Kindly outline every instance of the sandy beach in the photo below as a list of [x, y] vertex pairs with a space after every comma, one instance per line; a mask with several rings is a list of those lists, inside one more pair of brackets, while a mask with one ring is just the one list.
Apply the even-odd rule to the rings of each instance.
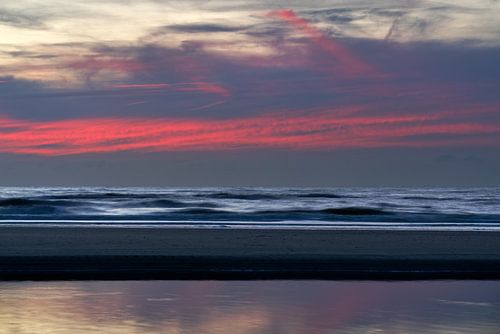
[[0, 227], [0, 279], [118, 279], [237, 278], [352, 278], [367, 279], [406, 278], [410, 279], [429, 278], [500, 278], [500, 232], [429, 231], [335, 230], [268, 230], [258, 229], [100, 228]]

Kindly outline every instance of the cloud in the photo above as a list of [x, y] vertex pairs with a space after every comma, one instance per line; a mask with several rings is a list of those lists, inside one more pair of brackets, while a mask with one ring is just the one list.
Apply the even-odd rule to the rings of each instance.
[[208, 82], [192, 82], [190, 83], [180, 83], [176, 85], [175, 90], [180, 91], [194, 91], [208, 93], [217, 94], [225, 97], [230, 96], [230, 91], [225, 88], [217, 84], [212, 83]]
[[161, 27], [155, 30], [155, 32], [162, 33], [174, 32], [193, 33], [208, 33], [231, 32], [237, 32], [241, 31], [246, 30], [246, 27], [242, 26], [225, 25], [221, 24], [211, 23], [199, 23], [197, 24], [181, 24], [169, 25]]
[[[172, 48], [156, 45], [125, 46], [110, 44], [104, 46], [92, 44], [88, 48], [95, 54], [91, 57], [74, 55], [54, 64], [18, 66], [16, 71], [29, 70], [44, 76], [41, 80], [23, 80], [13, 77], [1, 79], [7, 82], [0, 85], [0, 112], [13, 118], [48, 120], [73, 118], [129, 116], [160, 117], [198, 117], [216, 119], [246, 117], [278, 109], [289, 110], [321, 110], [359, 104], [367, 105], [371, 115], [417, 115], [427, 112], [438, 112], [456, 107], [466, 107], [472, 110], [481, 102], [495, 107], [499, 102], [497, 91], [500, 72], [491, 67], [500, 51], [493, 49], [462, 48], [458, 45], [443, 45], [436, 43], [421, 43], [401, 45], [361, 40], [355, 42], [342, 40], [348, 44], [351, 53], [370, 55], [370, 62], [392, 75], [385, 77], [362, 76], [353, 78], [333, 75], [328, 59], [333, 56], [314, 45], [312, 50], [302, 41], [292, 46], [287, 39], [282, 44], [276, 43], [279, 53], [258, 58], [215, 52], [206, 49], [202, 43], [179, 48]], [[45, 83], [54, 73], [75, 79], [77, 84], [63, 80], [55, 87]], [[284, 23], [272, 19], [272, 23]]]
[[162, 83], [151, 83], [147, 84], [120, 84], [111, 86], [112, 88], [125, 89], [167, 89], [171, 87], [171, 85], [170, 84]]
[[219, 95], [225, 97], [230, 96], [230, 91], [220, 85], [214, 83], [206, 82], [185, 82], [183, 83], [175, 83], [171, 84], [165, 83], [150, 83], [128, 84], [124, 84], [112, 85], [111, 88], [119, 89], [147, 91], [148, 92], [157, 92], [165, 90], [170, 90], [180, 92], [200, 92]]
[[[495, 64], [500, 48], [472, 48], [466, 43], [390, 43], [373, 39], [332, 38], [321, 11], [278, 10], [254, 16], [253, 21], [238, 25], [243, 39], [235, 41], [222, 34], [226, 23], [214, 26], [210, 23], [179, 24], [180, 30], [218, 30], [222, 33], [209, 38], [184, 33], [185, 41], [177, 45], [147, 40], [154, 28], [132, 43], [111, 40], [103, 41], [43, 44], [8, 52], [16, 61], [1, 63], [1, 71], [10, 75], [0, 79], [0, 111], [7, 119], [30, 122], [29, 126], [74, 120], [83, 122], [81, 126], [91, 126], [83, 120], [113, 120], [117, 122], [123, 120], [154, 120], [177, 123], [182, 119], [202, 122], [203, 126], [216, 128], [220, 123], [249, 130], [234, 137], [235, 132], [226, 135], [227, 142], [213, 147], [225, 149], [239, 147], [313, 149], [338, 147], [344, 145], [348, 147], [432, 145], [480, 143], [487, 145], [496, 138], [490, 134], [500, 121], [494, 112], [482, 112], [482, 107], [492, 111], [499, 106], [498, 91], [500, 75]], [[305, 133], [309, 125], [312, 131], [318, 127], [317, 119], [331, 125], [324, 136], [308, 134], [301, 137], [302, 143], [294, 142], [289, 134], [283, 137], [272, 136], [260, 143], [238, 139], [258, 137], [257, 123], [273, 122], [281, 128], [286, 124], [284, 117], [274, 115], [277, 109], [310, 112], [310, 117], [299, 117], [292, 111], [291, 122], [302, 122], [305, 127], [297, 127], [297, 132]], [[371, 122], [368, 126], [360, 118], [353, 123], [334, 123], [322, 111], [349, 108], [354, 105], [363, 105], [362, 116]], [[440, 114], [440, 119], [423, 120], [424, 124], [403, 122], [404, 117], [421, 117]], [[326, 11], [326, 15], [357, 16], [349, 8]], [[46, 143], [63, 152], [79, 151], [84, 148], [65, 149], [65, 143]], [[384, 13], [380, 10], [375, 13], [393, 19], [404, 10]], [[257, 51], [247, 52], [241, 45], [255, 41]], [[191, 150], [199, 146], [193, 144], [184, 148]], [[198, 135], [195, 130], [191, 135], [195, 142]], [[234, 27], [230, 19], [226, 27]], [[102, 150], [101, 145], [89, 149]], [[176, 24], [162, 27], [167, 30]], [[464, 115], [462, 108], [471, 111]], [[264, 118], [268, 112], [274, 117]], [[58, 57], [40, 57], [46, 54]], [[379, 120], [389, 123], [385, 127]]]
[[135, 72], [140, 71], [145, 69], [146, 65], [142, 63], [138, 62], [134, 59], [118, 58], [91, 57], [85, 59], [67, 63], [62, 65], [62, 67], [67, 68], [78, 70], [99, 71], [103, 70], [107, 70], [123, 72]]
[[363, 61], [346, 47], [339, 42], [326, 36], [304, 19], [296, 15], [296, 13], [292, 10], [284, 9], [282, 10], [278, 10], [268, 13], [269, 17], [277, 18], [282, 20], [306, 35], [308, 37], [321, 49], [333, 56], [334, 64], [334, 70], [336, 74], [346, 77], [353, 77], [371, 75], [375, 74], [377, 72], [373, 66]]
[[23, 13], [20, 11], [16, 11], [4, 9], [0, 8], [0, 24], [19, 28], [32, 29], [45, 29], [46, 27], [44, 21], [44, 17], [37, 15], [31, 15]]
[[[21, 154], [56, 155], [126, 151], [185, 151], [200, 150], [205, 151], [252, 148], [297, 149], [329, 149], [348, 148], [454, 146], [468, 144], [485, 144], [482, 140], [467, 142], [467, 135], [488, 135], [500, 139], [500, 125], [486, 124], [449, 120], [446, 113], [426, 115], [396, 116], [365, 116], [361, 114], [363, 107], [349, 107], [312, 113], [300, 112], [276, 112], [250, 117], [216, 120], [185, 118], [140, 118], [136, 117], [88, 118], [52, 121], [29, 121], [4, 117], [0, 118], [0, 152]], [[429, 137], [433, 135], [447, 135], [441, 139]], [[416, 140], [414, 136], [422, 136], [421, 140]]]

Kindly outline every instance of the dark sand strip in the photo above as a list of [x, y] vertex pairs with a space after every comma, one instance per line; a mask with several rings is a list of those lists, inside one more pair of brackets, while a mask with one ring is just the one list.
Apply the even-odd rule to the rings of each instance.
[[0, 227], [0, 279], [124, 279], [290, 279], [295, 278], [316, 279], [423, 279], [444, 278], [465, 279], [472, 278], [481, 279], [500, 278], [500, 232], [428, 231], [332, 230], [269, 230], [255, 229], [97, 228]]

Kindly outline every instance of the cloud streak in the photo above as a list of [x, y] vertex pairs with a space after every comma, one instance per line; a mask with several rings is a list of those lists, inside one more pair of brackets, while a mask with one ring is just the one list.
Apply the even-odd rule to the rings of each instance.
[[335, 72], [345, 77], [353, 78], [354, 77], [372, 75], [377, 72], [373, 66], [363, 61], [346, 47], [334, 39], [327, 37], [306, 20], [298, 16], [293, 10], [284, 9], [269, 12], [268, 16], [282, 20], [307, 36], [313, 43], [333, 57], [335, 65]]
[[116, 89], [122, 89], [131, 91], [135, 90], [142, 91], [157, 92], [164, 91], [187, 92], [196, 92], [219, 95], [219, 96], [226, 97], [230, 96], [231, 94], [229, 90], [222, 86], [214, 83], [208, 82], [185, 82], [181, 83], [152, 83], [130, 84], [122, 84], [112, 85], [111, 88]]
[[192, 33], [211, 33], [232, 32], [236, 32], [240, 31], [245, 30], [245, 27], [238, 26], [222, 25], [224, 24], [207, 23], [203, 24], [199, 23], [197, 24], [183, 24], [171, 25], [162, 27], [157, 30], [159, 33], [163, 33], [171, 31], [179, 32]]
[[[253, 117], [219, 120], [171, 118], [94, 118], [36, 122], [5, 117], [0, 118], [0, 152], [51, 156], [90, 153], [126, 151], [187, 151], [200, 150], [205, 151], [253, 148], [299, 149], [323, 149], [385, 147], [415, 147], [464, 145], [469, 135], [479, 135], [494, 136], [500, 139], [500, 126], [461, 121], [449, 122], [446, 113], [415, 116], [383, 116], [373, 117], [360, 115], [361, 107], [350, 107], [342, 109], [317, 112], [311, 115], [306, 112], [275, 112]], [[441, 142], [438, 137], [429, 140], [427, 136], [446, 135]], [[475, 139], [472, 144], [485, 143]]]

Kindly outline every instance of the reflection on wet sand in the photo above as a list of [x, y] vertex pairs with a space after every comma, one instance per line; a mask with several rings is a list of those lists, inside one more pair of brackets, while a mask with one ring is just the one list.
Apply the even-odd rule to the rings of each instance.
[[136, 281], [132, 282], [28, 282], [0, 283], [0, 333], [232, 333], [349, 333], [441, 333], [445, 332], [462, 333], [497, 333], [500, 326], [500, 281], [490, 281], [374, 282], [290, 281]]

